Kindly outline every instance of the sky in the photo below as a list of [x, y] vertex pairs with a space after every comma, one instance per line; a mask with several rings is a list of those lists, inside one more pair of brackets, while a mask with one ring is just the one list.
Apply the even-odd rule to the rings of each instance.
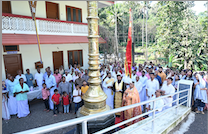
[[[207, 11], [207, 7], [204, 6], [204, 4], [208, 1], [195, 1], [195, 3], [194, 1], [195, 5], [192, 9], [196, 12], [197, 15], [201, 12]], [[152, 1], [153, 2], [150, 4], [154, 4], [158, 2], [159, 1]], [[115, 1], [120, 3], [121, 2], [125, 2], [123, 1]]]

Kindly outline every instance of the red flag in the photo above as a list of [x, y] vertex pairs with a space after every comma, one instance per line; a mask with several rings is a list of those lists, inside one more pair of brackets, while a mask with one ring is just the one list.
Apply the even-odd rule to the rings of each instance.
[[132, 22], [131, 15], [132, 17], [131, 13], [131, 9], [128, 11], [130, 11], [129, 26], [128, 35], [128, 39], [126, 48], [126, 52], [125, 67], [125, 72], [126, 76], [129, 75], [131, 79], [132, 69]]

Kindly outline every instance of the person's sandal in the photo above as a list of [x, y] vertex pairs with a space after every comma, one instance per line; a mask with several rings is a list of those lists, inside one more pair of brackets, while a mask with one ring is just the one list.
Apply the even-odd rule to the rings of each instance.
[[200, 113], [201, 112], [197, 110], [196, 113]]
[[200, 113], [204, 115], [205, 114], [203, 111]]

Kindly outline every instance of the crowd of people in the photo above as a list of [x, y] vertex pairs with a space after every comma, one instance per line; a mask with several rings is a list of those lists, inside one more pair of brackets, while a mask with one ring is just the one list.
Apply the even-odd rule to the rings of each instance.
[[[148, 65], [146, 62], [143, 64], [139, 64], [138, 66], [134, 63], [132, 66], [132, 75], [130, 76], [125, 74], [124, 64], [123, 66], [118, 63], [111, 63], [108, 65], [101, 65], [101, 72], [102, 86], [104, 91], [108, 97], [105, 103], [112, 108], [116, 108], [137, 103], [156, 98], [162, 96], [166, 95], [170, 95], [169, 97], [156, 101], [155, 108], [157, 109], [156, 114], [161, 112], [177, 104], [173, 102], [176, 98], [176, 95], [171, 95], [177, 91], [177, 87], [180, 80], [188, 80], [193, 81], [192, 94], [192, 110], [198, 113], [204, 114], [203, 110], [208, 110], [208, 99], [207, 97], [208, 93], [207, 88], [208, 90], [208, 72], [198, 72], [193, 73], [193, 71], [188, 69], [180, 70], [169, 68], [163, 68], [160, 64], [154, 65], [151, 61]], [[150, 103], [137, 108], [132, 111], [125, 111], [121, 113], [117, 113], [116, 115], [121, 117], [122, 120], [128, 119], [135, 116], [153, 109], [153, 105], [154, 104]], [[151, 116], [152, 114], [147, 115]]]
[[[41, 100], [42, 98], [44, 103], [45, 107], [44, 111], [48, 112], [52, 109], [54, 116], [57, 116], [57, 113], [61, 113], [59, 110], [60, 105], [63, 105], [63, 114], [69, 114], [71, 107], [71, 103], [75, 103], [75, 115], [79, 107], [83, 106], [82, 96], [85, 94], [89, 87], [87, 82], [89, 78], [87, 68], [85, 71], [79, 67], [81, 66], [74, 63], [73, 68], [70, 64], [69, 68], [64, 70], [62, 65], [59, 69], [56, 69], [53, 73], [50, 68], [51, 67], [46, 67], [44, 75], [38, 67], [37, 72], [34, 76], [31, 74], [29, 69], [26, 69], [27, 74], [22, 74], [22, 70], [18, 70], [17, 73], [18, 74], [15, 78], [9, 74], [7, 74], [7, 79], [4, 81], [2, 81], [2, 96], [3, 94], [2, 103], [2, 114], [3, 112], [2, 118], [5, 120], [9, 120], [11, 117], [11, 115], [17, 115], [18, 118], [25, 117], [30, 115], [29, 107], [28, 103], [27, 92], [33, 91], [33, 87], [37, 87], [42, 93]], [[39, 99], [41, 98], [36, 98]]]
[[[124, 65], [118, 63], [100, 64], [100, 71], [101, 87], [107, 96], [106, 103], [112, 109], [134, 104], [159, 97], [165, 95], [170, 95], [168, 98], [157, 100], [155, 103], [155, 108], [157, 108], [156, 114], [175, 105], [175, 103], [170, 103], [177, 98], [171, 95], [177, 91], [177, 88], [179, 80], [190, 80], [194, 82], [192, 90], [192, 107], [194, 112], [204, 114], [203, 110], [208, 110], [208, 97], [207, 99], [208, 91], [207, 92], [208, 84], [208, 70], [206, 73], [202, 72], [193, 74], [192, 70], [174, 70], [170, 68], [163, 68], [160, 64], [154, 65], [151, 61], [148, 65], [146, 62], [143, 64], [136, 65], [135, 62], [132, 66], [132, 75], [130, 76], [125, 74]], [[87, 69], [83, 70], [78, 64], [70, 65], [65, 71], [63, 66], [53, 72], [47, 67], [44, 74], [37, 67], [37, 73], [33, 76], [28, 68], [26, 74], [22, 74], [21, 70], [18, 71], [18, 75], [14, 78], [9, 74], [7, 74], [7, 79], [2, 82], [2, 92], [3, 96], [2, 101], [2, 117], [6, 120], [10, 119], [10, 115], [17, 115], [18, 118], [25, 117], [30, 114], [27, 97], [27, 93], [34, 87], [37, 86], [42, 92], [42, 97], [46, 112], [52, 110], [55, 117], [62, 110], [59, 110], [61, 104], [63, 113], [70, 113], [71, 109], [71, 104], [74, 103], [75, 115], [77, 111], [83, 104], [82, 96], [86, 93], [89, 87], [88, 80], [89, 78]], [[130, 109], [123, 112], [116, 113], [116, 116], [121, 118], [122, 120], [126, 120], [146, 112], [153, 109], [153, 103], [148, 104]], [[141, 118], [127, 124], [130, 125], [141, 120]], [[160, 108], [167, 104], [164, 108]], [[147, 115], [151, 117], [151, 114]]]

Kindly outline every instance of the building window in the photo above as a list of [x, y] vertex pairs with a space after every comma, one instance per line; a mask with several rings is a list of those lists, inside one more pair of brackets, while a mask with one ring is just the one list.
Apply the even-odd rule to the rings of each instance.
[[46, 14], [47, 18], [55, 19], [59, 19], [59, 4], [50, 2], [46, 2]]
[[11, 10], [11, 5], [10, 1], [2, 1], [2, 13], [12, 13]]
[[13, 45], [9, 46], [3, 46], [4, 48], [4, 52], [13, 51], [19, 51], [19, 46], [17, 45]]
[[68, 51], [68, 64], [71, 65], [69, 64], [74, 65], [75, 61], [76, 62], [79, 64], [81, 65], [79, 66], [83, 66], [83, 51], [81, 50], [76, 50], [72, 51]]
[[67, 21], [82, 22], [82, 9], [69, 6], [66, 6], [66, 15]]

